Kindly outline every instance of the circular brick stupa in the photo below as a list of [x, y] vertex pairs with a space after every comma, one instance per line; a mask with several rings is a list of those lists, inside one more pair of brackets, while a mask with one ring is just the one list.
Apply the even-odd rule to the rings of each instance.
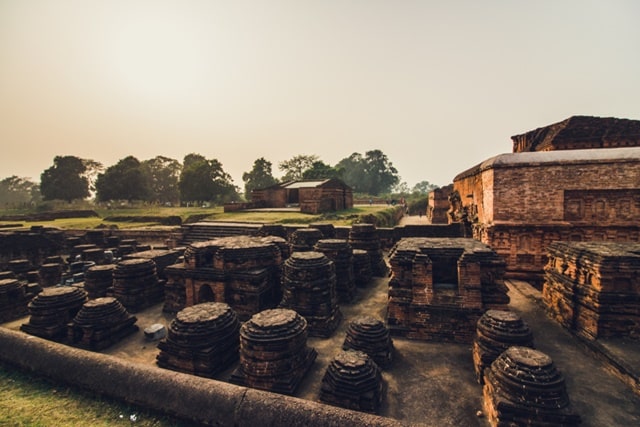
[[160, 352], [157, 357], [157, 363], [160, 367], [210, 378], [229, 367], [238, 357], [240, 323], [236, 314], [227, 303], [210, 302], [195, 305], [184, 309], [177, 313], [176, 317], [171, 323], [166, 340], [161, 341], [158, 345]]
[[490, 366], [496, 358], [510, 347], [515, 346], [529, 347], [533, 348], [533, 335], [527, 324], [515, 313], [510, 311], [492, 310], [487, 310], [477, 322], [476, 334], [473, 345], [473, 356], [474, 366], [478, 382], [482, 385], [484, 369]]
[[317, 356], [315, 349], [307, 347], [307, 323], [305, 319], [293, 310], [283, 309], [269, 309], [261, 312], [253, 316], [250, 320], [243, 324], [240, 330], [240, 363], [238, 368], [233, 374], [230, 381], [239, 385], [291, 395], [295, 390]]
[[365, 353], [374, 360], [379, 367], [384, 368], [388, 367], [392, 361], [394, 348], [390, 333], [382, 321], [370, 316], [363, 316], [357, 318], [350, 323], [348, 328], [343, 346], [343, 350], [354, 350], [361, 351]]
[[551, 358], [542, 352], [526, 347], [510, 347], [498, 357], [484, 373], [484, 385], [483, 392], [485, 412], [492, 426], [515, 425], [539, 426], [546, 425], [576, 426], [580, 424], [580, 417], [572, 412], [563, 377], [556, 369]]
[[354, 300], [356, 293], [356, 288], [354, 279], [353, 260], [353, 249], [346, 240], [336, 239], [321, 239], [315, 245], [315, 251], [322, 253], [334, 262], [336, 279], [336, 292], [339, 300], [345, 303], [349, 303]]
[[125, 337], [138, 331], [138, 327], [135, 325], [137, 318], [129, 313], [119, 301], [112, 297], [104, 297], [87, 301], [69, 325], [68, 332], [68, 342], [74, 346], [97, 351], [104, 349], [116, 343]]
[[67, 334], [67, 325], [76, 315], [87, 299], [87, 295], [85, 291], [77, 287], [69, 286], [57, 287], [46, 288], [31, 301], [28, 305], [30, 315], [29, 322], [21, 326], [21, 330], [29, 334], [52, 340], [56, 340], [60, 341], [65, 339]]
[[337, 304], [337, 297], [335, 287], [336, 280], [334, 263], [322, 253], [312, 251], [310, 252], [295, 252], [285, 261], [283, 269], [283, 296], [280, 306], [294, 310], [305, 318], [309, 325], [309, 336], [328, 337], [332, 335], [341, 320], [342, 315]]
[[320, 400], [333, 405], [351, 409], [373, 413], [377, 413], [381, 404], [384, 387], [380, 369], [366, 353], [350, 350], [339, 353], [329, 365], [322, 380], [320, 395]]

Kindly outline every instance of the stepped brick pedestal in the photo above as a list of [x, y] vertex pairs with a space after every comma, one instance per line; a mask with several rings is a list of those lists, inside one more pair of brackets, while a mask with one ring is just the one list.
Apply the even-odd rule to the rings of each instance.
[[389, 331], [381, 320], [370, 316], [363, 316], [355, 319], [349, 325], [343, 345], [343, 350], [350, 350], [361, 351], [367, 354], [379, 367], [384, 369], [390, 365], [393, 359], [393, 353], [394, 349], [392, 340]]
[[90, 350], [98, 351], [106, 348], [118, 342], [125, 337], [138, 331], [136, 324], [137, 318], [129, 313], [119, 301], [112, 297], [104, 297], [87, 301], [68, 326], [68, 342], [74, 346]]
[[85, 273], [84, 282], [84, 288], [90, 299], [93, 299], [102, 297], [106, 297], [113, 284], [113, 273], [116, 267], [114, 264], [107, 264], [103, 265], [90, 266]]
[[342, 317], [341, 312], [337, 304], [337, 298], [335, 288], [335, 270], [334, 263], [322, 253], [314, 251], [310, 252], [295, 252], [285, 261], [283, 271], [283, 296], [280, 306], [294, 310], [306, 319], [309, 326], [309, 336], [327, 337], [331, 336], [337, 327]]
[[298, 229], [292, 233], [289, 240], [289, 244], [291, 253], [297, 252], [314, 251], [314, 245], [320, 240], [324, 238], [323, 234], [320, 230], [313, 228], [302, 228]]
[[0, 280], [0, 323], [6, 322], [27, 315], [28, 311], [27, 305], [33, 296], [27, 292], [27, 287], [25, 283], [14, 278], [5, 278]]
[[31, 301], [28, 305], [30, 317], [28, 323], [22, 325], [20, 329], [29, 334], [56, 341], [64, 341], [67, 337], [67, 325], [77, 314], [87, 299], [87, 295], [85, 291], [79, 288], [70, 286], [46, 288]]
[[334, 225], [331, 223], [312, 223], [307, 227], [320, 230], [322, 234], [322, 239], [332, 239], [336, 238], [336, 231]]
[[355, 249], [366, 250], [370, 258], [371, 268], [372, 275], [378, 277], [386, 277], [388, 273], [388, 268], [383, 258], [381, 243], [375, 226], [371, 224], [353, 224], [349, 234], [348, 243]]
[[370, 257], [367, 251], [362, 249], [353, 249], [353, 259], [354, 281], [357, 287], [362, 287], [366, 286], [370, 283], [372, 279], [371, 262]]
[[472, 350], [474, 366], [478, 382], [481, 384], [484, 379], [483, 375], [485, 368], [489, 367], [494, 360], [510, 347], [514, 346], [529, 347], [533, 348], [533, 335], [530, 329], [520, 316], [515, 313], [510, 311], [492, 310], [487, 310], [478, 321]]
[[363, 352], [350, 350], [339, 353], [329, 365], [322, 380], [320, 401], [349, 409], [373, 413], [377, 413], [382, 402], [384, 387], [380, 369], [370, 357]]
[[291, 395], [295, 390], [317, 357], [316, 351], [312, 348], [307, 347], [307, 323], [305, 319], [294, 311], [286, 309], [270, 309], [254, 315], [251, 319], [243, 324], [240, 330], [240, 363], [238, 369], [231, 375], [230, 382], [244, 386]]
[[156, 304], [162, 301], [164, 293], [164, 282], [160, 281], [157, 275], [156, 267], [154, 261], [147, 259], [135, 258], [120, 261], [113, 272], [113, 287], [108, 296], [112, 296], [118, 299], [129, 311], [134, 313]]
[[353, 250], [346, 240], [334, 239], [321, 239], [315, 245], [314, 250], [323, 254], [334, 263], [336, 280], [336, 292], [340, 302], [349, 303], [354, 300], [356, 293], [356, 287], [354, 279], [353, 262]]
[[238, 359], [240, 323], [236, 314], [228, 304], [222, 303], [209, 302], [195, 305], [184, 309], [177, 313], [169, 328], [167, 338], [158, 344], [160, 351], [156, 359], [158, 366], [164, 368], [200, 376], [212, 378], [216, 374], [228, 368]]
[[578, 426], [581, 422], [581, 418], [572, 411], [563, 376], [556, 369], [550, 357], [539, 351], [525, 347], [510, 347], [495, 360], [485, 371], [483, 393], [485, 413], [491, 426], [534, 426], [538, 427], [557, 426]]
[[63, 269], [61, 264], [57, 263], [46, 263], [41, 265], [38, 271], [39, 280], [38, 281], [41, 287], [51, 287], [60, 284], [62, 277], [62, 273]]

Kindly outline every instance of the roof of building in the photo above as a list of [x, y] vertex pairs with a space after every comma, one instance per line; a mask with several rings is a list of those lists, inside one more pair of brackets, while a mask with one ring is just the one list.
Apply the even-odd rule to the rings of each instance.
[[329, 178], [324, 180], [307, 180], [293, 181], [286, 183], [282, 185], [283, 188], [292, 189], [301, 188], [318, 187], [324, 184], [329, 181]]
[[541, 151], [554, 147], [557, 148], [565, 143], [579, 144], [581, 143], [590, 144], [596, 141], [636, 140], [640, 139], [640, 120], [633, 120], [609, 117], [579, 116], [573, 116], [562, 121], [521, 134], [510, 137], [514, 144], [514, 152]]
[[511, 153], [502, 154], [492, 157], [473, 167], [457, 175], [454, 179], [455, 181], [478, 174], [489, 169], [519, 167], [538, 165], [553, 164], [608, 163], [615, 161], [635, 161], [640, 162], [640, 147], [626, 147], [622, 148], [595, 149], [577, 150], [566, 150], [533, 152]]

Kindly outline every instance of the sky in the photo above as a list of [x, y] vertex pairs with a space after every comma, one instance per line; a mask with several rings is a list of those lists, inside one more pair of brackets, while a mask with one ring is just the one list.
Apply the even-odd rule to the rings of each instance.
[[0, 0], [0, 179], [14, 175], [37, 181], [58, 154], [95, 160], [107, 167], [132, 154], [142, 161], [161, 155], [181, 161], [190, 152], [219, 160], [236, 185], [243, 188], [242, 173], [251, 170], [254, 161], [262, 156], [272, 163], [275, 177], [282, 175], [277, 163], [301, 154], [316, 155], [331, 166], [352, 154], [378, 149], [385, 153], [409, 187], [424, 180], [441, 186], [450, 183], [457, 174], [493, 156], [513, 150], [510, 137], [578, 115], [640, 119], [640, 2], [633, 0], [485, 0], [481, 1], [345, 0], [102, 0]]

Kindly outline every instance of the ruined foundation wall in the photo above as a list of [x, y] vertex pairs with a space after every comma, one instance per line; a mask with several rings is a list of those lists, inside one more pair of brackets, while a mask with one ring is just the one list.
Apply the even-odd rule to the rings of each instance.
[[295, 398], [266, 392], [190, 375], [121, 360], [115, 357], [73, 348], [6, 329], [0, 327], [0, 360], [26, 370], [36, 372], [57, 381], [63, 382], [117, 399], [207, 425], [230, 426], [255, 426], [258, 419], [261, 425], [294, 427], [299, 426], [403, 426], [399, 421], [335, 407]]

